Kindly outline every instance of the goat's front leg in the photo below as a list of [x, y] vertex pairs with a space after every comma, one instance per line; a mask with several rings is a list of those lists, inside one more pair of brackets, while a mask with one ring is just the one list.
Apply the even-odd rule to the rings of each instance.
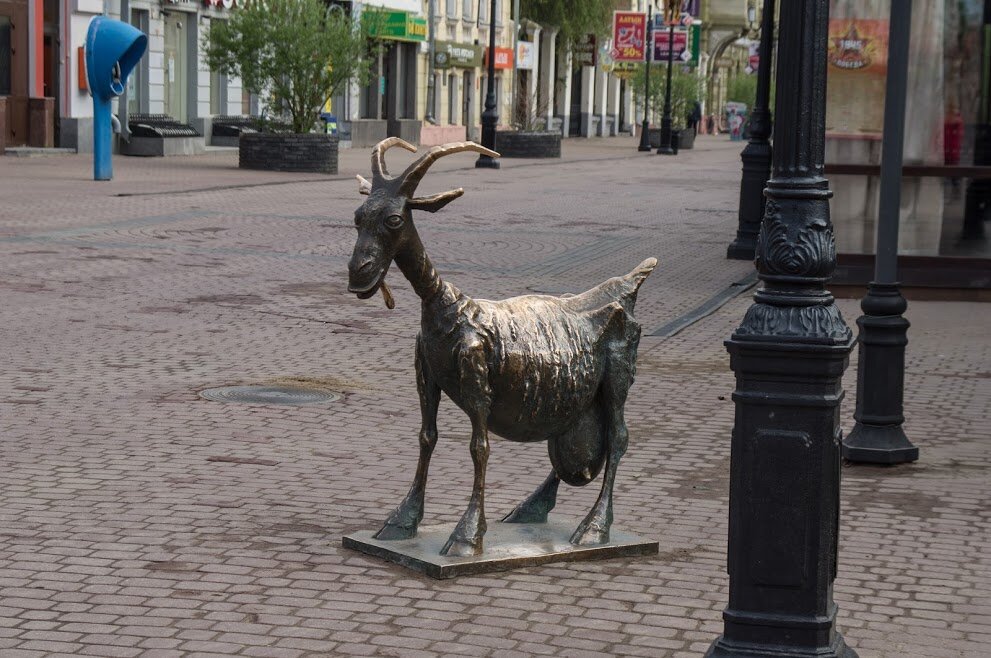
[[464, 406], [470, 417], [472, 428], [470, 450], [474, 468], [473, 488], [469, 506], [440, 553], [449, 557], [472, 556], [481, 554], [483, 549], [483, 539], [486, 529], [484, 510], [484, 490], [486, 469], [489, 452], [487, 423], [491, 401], [491, 391], [488, 381], [488, 367], [484, 349], [480, 344], [465, 350], [459, 359], [461, 394]]
[[391, 514], [375, 538], [381, 540], [392, 540], [409, 539], [416, 535], [418, 526], [423, 517], [425, 489], [430, 459], [437, 440], [437, 415], [441, 392], [439, 385], [433, 379], [426, 364], [421, 341], [418, 337], [416, 345], [415, 372], [421, 411], [421, 427], [419, 435], [420, 453], [414, 481], [408, 493], [402, 502]]

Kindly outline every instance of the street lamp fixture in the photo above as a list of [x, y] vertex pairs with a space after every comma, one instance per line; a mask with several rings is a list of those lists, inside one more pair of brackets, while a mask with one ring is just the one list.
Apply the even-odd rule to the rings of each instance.
[[665, 12], [665, 18], [669, 28], [669, 32], [665, 98], [661, 126], [660, 145], [656, 154], [669, 155], [676, 155], [672, 145], [671, 93], [675, 26], [678, 22], [680, 2], [676, 0], [668, 0]]
[[753, 29], [754, 24], [756, 21], [756, 0], [748, 0], [747, 9], [747, 18], [749, 27]]
[[[484, 147], [493, 151], [496, 151], [496, 127], [499, 117], [496, 105], [495, 92], [495, 62], [496, 0], [491, 0], [489, 15], [489, 34], [487, 86], [485, 105], [481, 120], [481, 142]], [[500, 163], [491, 156], [481, 154], [476, 162], [476, 168], [485, 168], [500, 169]]]

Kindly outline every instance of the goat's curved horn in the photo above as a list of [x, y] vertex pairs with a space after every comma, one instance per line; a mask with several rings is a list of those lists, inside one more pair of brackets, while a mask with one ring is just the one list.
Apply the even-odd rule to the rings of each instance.
[[456, 142], [432, 147], [419, 159], [409, 166], [399, 178], [401, 182], [399, 192], [411, 196], [430, 167], [436, 160], [444, 156], [462, 152], [476, 152], [493, 157], [499, 157], [498, 153], [473, 142]]
[[390, 137], [381, 141], [373, 148], [371, 156], [371, 167], [373, 178], [376, 182], [386, 180], [385, 177], [389, 175], [384, 160], [384, 152], [395, 146], [399, 146], [404, 149], [415, 153], [418, 148], [397, 137]]
[[372, 189], [372, 183], [370, 182], [359, 174], [356, 177], [359, 183], [359, 193], [366, 196], [370, 194]]
[[463, 187], [427, 197], [418, 197], [409, 199], [406, 204], [408, 208], [422, 210], [429, 212], [436, 212], [464, 194]]

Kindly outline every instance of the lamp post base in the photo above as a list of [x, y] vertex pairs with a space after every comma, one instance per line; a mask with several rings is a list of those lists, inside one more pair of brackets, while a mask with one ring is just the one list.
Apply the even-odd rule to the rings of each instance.
[[865, 314], [856, 320], [860, 330], [855, 427], [842, 443], [841, 456], [848, 461], [879, 464], [895, 464], [918, 460], [919, 450], [907, 438], [902, 428], [905, 355], [909, 322], [902, 315], [907, 308], [907, 302], [901, 294], [897, 283], [884, 283], [870, 282], [868, 292], [861, 304]]
[[492, 157], [485, 155], [480, 155], [475, 164], [475, 168], [479, 168], [500, 169], [500, 163]]
[[844, 439], [840, 453], [845, 460], [861, 463], [886, 464], [891, 465], [916, 461], [919, 456], [919, 449], [910, 442], [900, 425], [874, 425], [858, 422], [850, 434]]
[[827, 647], [816, 646], [804, 647], [796, 647], [756, 643], [739, 643], [726, 640], [724, 636], [720, 636], [710, 647], [704, 657], [709, 658], [858, 658], [858, 654], [853, 649], [846, 645], [842, 637], [837, 634], [832, 644]]
[[738, 238], [727, 247], [727, 259], [744, 260], [754, 261], [755, 253], [756, 245], [755, 241], [742, 240]]

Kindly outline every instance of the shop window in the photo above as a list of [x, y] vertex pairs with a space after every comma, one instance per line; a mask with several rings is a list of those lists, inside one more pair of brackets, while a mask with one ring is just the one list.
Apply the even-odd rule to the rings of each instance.
[[448, 76], [448, 124], [455, 124], [457, 120], [457, 102], [458, 80], [458, 75], [453, 73]]
[[9, 95], [11, 92], [11, 61], [12, 57], [11, 44], [11, 23], [9, 17], [4, 16], [0, 16], [0, 95]]

